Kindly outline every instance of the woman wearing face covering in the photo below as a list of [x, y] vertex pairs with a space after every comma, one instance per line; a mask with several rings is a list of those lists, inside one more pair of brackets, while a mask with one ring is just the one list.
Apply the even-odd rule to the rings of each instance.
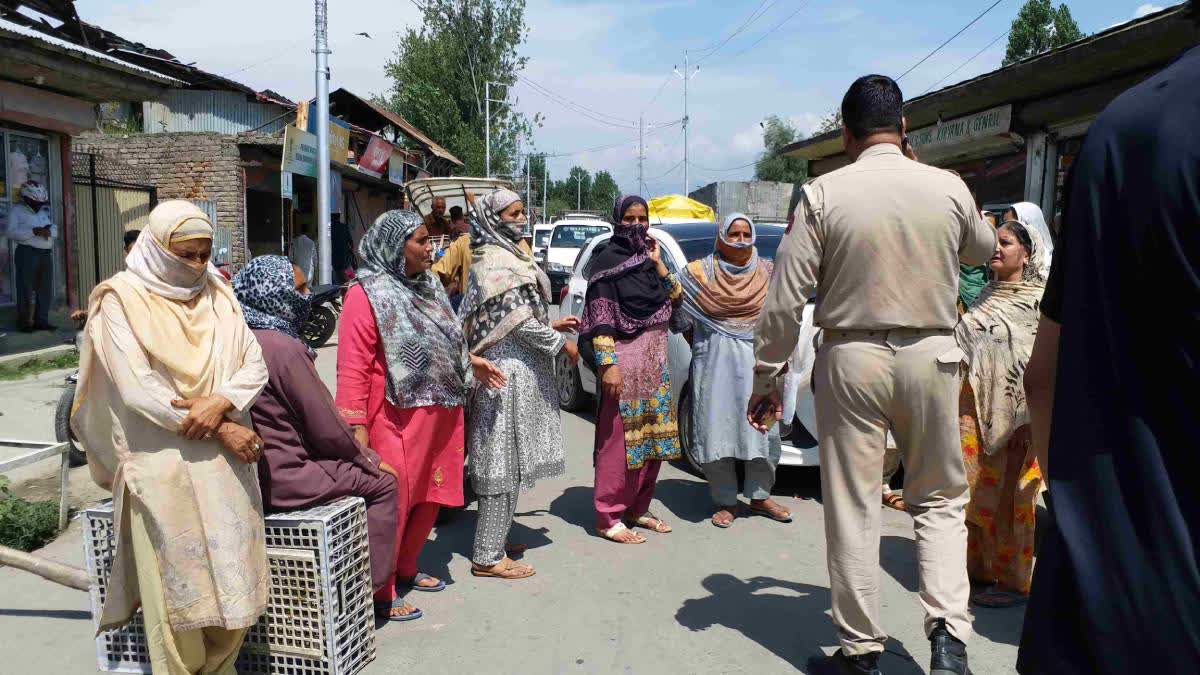
[[461, 311], [464, 332], [471, 354], [487, 358], [501, 370], [508, 384], [498, 391], [477, 385], [471, 395], [468, 414], [471, 480], [479, 499], [479, 514], [472, 558], [473, 576], [512, 579], [529, 578], [535, 571], [529, 566], [511, 561], [505, 551], [520, 552], [521, 546], [506, 547], [506, 539], [515, 511], [518, 491], [531, 488], [535, 481], [564, 474], [565, 465], [554, 363], [556, 354], [564, 352], [573, 365], [578, 359], [577, 347], [558, 332], [578, 327], [575, 316], [549, 321], [550, 285], [546, 275], [536, 266], [521, 237], [526, 219], [522, 202], [514, 191], [503, 189], [487, 195], [474, 204], [471, 272]]
[[433, 249], [421, 216], [413, 211], [394, 210], [381, 215], [360, 242], [357, 283], [348, 290], [339, 326], [336, 403], [343, 418], [351, 425], [360, 446], [372, 448], [397, 472], [397, 548], [394, 580], [375, 597], [380, 615], [396, 622], [418, 619], [423, 613], [397, 596], [397, 589], [430, 592], [444, 591], [445, 582], [418, 571], [418, 556], [442, 506], [462, 506], [464, 457], [463, 408], [474, 374], [492, 386], [502, 386], [504, 376], [487, 360], [469, 357], [458, 320], [439, 281], [430, 271]]
[[268, 575], [261, 500], [255, 469], [262, 442], [249, 425], [249, 409], [268, 379], [262, 355], [228, 283], [209, 264], [214, 230], [205, 214], [189, 202], [174, 200], [158, 204], [126, 260], [126, 269], [97, 286], [90, 298], [72, 428], [90, 458], [89, 469], [97, 483], [113, 492], [116, 551], [99, 629], [108, 631], [128, 621], [140, 605], [143, 611], [150, 659], [154, 673], [232, 673], [246, 629], [256, 623], [266, 606]]
[[781, 443], [778, 426], [763, 435], [746, 421], [744, 401], [750, 399], [754, 361], [753, 348], [754, 328], [766, 297], [772, 269], [771, 262], [760, 260], [754, 245], [756, 233], [752, 219], [737, 212], [728, 217], [719, 231], [714, 254], [688, 264], [681, 281], [684, 292], [683, 309], [693, 322], [692, 399], [696, 458], [703, 466], [717, 510], [710, 521], [719, 528], [729, 528], [739, 511], [736, 465], [740, 460], [745, 468], [743, 495], [750, 500], [750, 511], [784, 523], [792, 519], [789, 511], [772, 500], [770, 494], [781, 453]]
[[1035, 205], [1038, 214], [1024, 213], [1028, 221], [1005, 221], [998, 229], [998, 246], [988, 265], [990, 279], [956, 329], [956, 336], [965, 353], [968, 367], [960, 399], [960, 422], [964, 459], [971, 491], [966, 513], [968, 532], [968, 569], [972, 580], [992, 587], [972, 597], [974, 605], [999, 608], [1023, 604], [1030, 591], [1034, 561], [1036, 503], [1044, 482], [1033, 450], [1028, 408], [1022, 379], [1033, 347], [1050, 261], [1049, 233]]
[[648, 232], [649, 222], [647, 201], [638, 196], [621, 196], [613, 207], [614, 233], [607, 246], [596, 256], [588, 286], [580, 331], [580, 342], [590, 344], [602, 384], [595, 439], [595, 507], [599, 535], [621, 544], [644, 544], [646, 537], [630, 528], [640, 527], [662, 534], [671, 532], [671, 527], [649, 511], [661, 462], [681, 456], [667, 357], [667, 332], [683, 292], [678, 281], [661, 260], [661, 249]]
[[265, 448], [258, 467], [264, 505], [268, 512], [299, 510], [325, 504], [350, 495], [365, 499], [373, 586], [377, 594], [393, 583], [397, 516], [395, 470], [381, 461], [377, 453], [359, 444], [347, 423], [342, 419], [329, 392], [316, 371], [313, 352], [300, 340], [299, 330], [310, 310], [307, 282], [300, 267], [281, 256], [270, 255], [255, 257], [233, 280], [233, 288], [264, 355], [270, 379], [250, 411]]

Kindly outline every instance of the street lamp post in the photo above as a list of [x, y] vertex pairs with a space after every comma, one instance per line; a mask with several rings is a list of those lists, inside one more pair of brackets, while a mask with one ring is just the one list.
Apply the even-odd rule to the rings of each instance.
[[575, 177], [577, 184], [577, 210], [581, 210], [581, 187], [582, 175], [578, 174]]
[[319, 279], [326, 284], [333, 282], [331, 247], [330, 203], [329, 110], [329, 83], [330, 73], [328, 64], [327, 7], [326, 0], [315, 0], [315, 65], [317, 148], [318, 175], [317, 216], [319, 247]]

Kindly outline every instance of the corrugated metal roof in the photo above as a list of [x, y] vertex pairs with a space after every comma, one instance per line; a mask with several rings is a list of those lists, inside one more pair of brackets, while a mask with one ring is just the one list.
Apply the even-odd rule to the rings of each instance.
[[147, 78], [166, 85], [184, 85], [183, 81], [159, 73], [115, 58], [102, 52], [96, 51], [0, 18], [0, 34], [5, 34], [20, 39], [42, 43], [53, 48], [57, 51], [63, 51], [104, 66], [115, 67], [135, 75]]
[[143, 102], [144, 131], [148, 133], [177, 132], [213, 132], [231, 135], [254, 130], [268, 134], [281, 130], [290, 121], [288, 117], [280, 117], [290, 110], [282, 105], [252, 101], [244, 93], [223, 91], [173, 90], [166, 92], [161, 101]]

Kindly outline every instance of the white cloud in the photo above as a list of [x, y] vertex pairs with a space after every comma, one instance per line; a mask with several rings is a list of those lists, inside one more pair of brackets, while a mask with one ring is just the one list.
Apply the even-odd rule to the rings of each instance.
[[1147, 3], [1137, 7], [1133, 16], [1134, 19], [1143, 17], [1147, 15], [1161, 11], [1165, 9], [1163, 6]]

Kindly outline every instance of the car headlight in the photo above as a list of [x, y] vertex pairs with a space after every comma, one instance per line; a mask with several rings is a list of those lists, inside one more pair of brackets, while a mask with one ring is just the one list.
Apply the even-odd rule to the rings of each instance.
[[548, 269], [550, 272], [571, 274], [573, 267], [554, 262], [550, 262], [548, 265]]

